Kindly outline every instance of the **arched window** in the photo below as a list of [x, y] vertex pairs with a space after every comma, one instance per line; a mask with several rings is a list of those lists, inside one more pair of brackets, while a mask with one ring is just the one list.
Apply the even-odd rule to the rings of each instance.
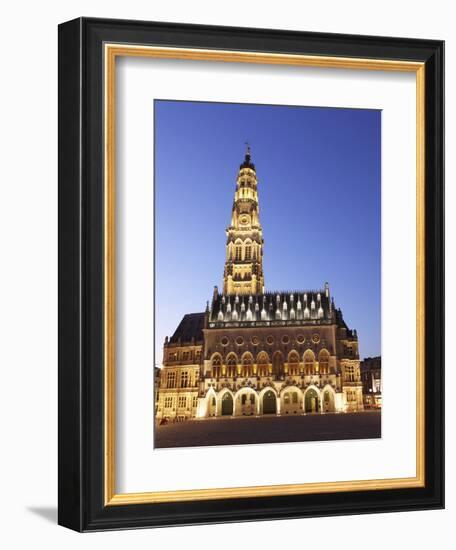
[[235, 260], [237, 261], [241, 261], [242, 257], [242, 246], [240, 243], [236, 243], [235, 248]]
[[216, 378], [220, 376], [221, 372], [221, 358], [219, 355], [215, 355], [212, 360], [212, 377]]
[[325, 349], [324, 349], [320, 351], [319, 356], [319, 370], [320, 374], [329, 374], [329, 352]]
[[311, 350], [307, 350], [304, 354], [304, 372], [306, 375], [310, 375], [315, 373], [314, 364], [315, 360], [315, 356]]
[[283, 357], [281, 352], [276, 352], [273, 357], [273, 373], [277, 376], [279, 376], [283, 374]]
[[253, 363], [252, 356], [249, 354], [245, 354], [242, 359], [242, 376], [247, 377], [252, 375], [252, 369]]
[[289, 353], [288, 360], [288, 373], [291, 375], [298, 375], [299, 373], [299, 357], [297, 353], [293, 351]]
[[260, 352], [262, 353], [259, 353], [257, 359], [258, 371], [258, 375], [261, 376], [266, 376], [270, 374], [269, 369], [269, 359], [268, 355], [264, 352]]
[[250, 244], [247, 244], [245, 248], [245, 259], [246, 261], [250, 261], [251, 259], [252, 248]]
[[237, 358], [234, 354], [230, 354], [232, 355], [229, 355], [226, 362], [227, 368], [227, 376], [230, 377], [235, 377], [236, 375]]

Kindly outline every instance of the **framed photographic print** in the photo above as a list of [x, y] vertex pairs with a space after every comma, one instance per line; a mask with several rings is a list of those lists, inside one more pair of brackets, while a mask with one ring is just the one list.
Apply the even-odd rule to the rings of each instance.
[[443, 99], [444, 45], [439, 41], [81, 18], [59, 26], [59, 524], [81, 531], [440, 508], [444, 506], [443, 426], [444, 313], [443, 290]]

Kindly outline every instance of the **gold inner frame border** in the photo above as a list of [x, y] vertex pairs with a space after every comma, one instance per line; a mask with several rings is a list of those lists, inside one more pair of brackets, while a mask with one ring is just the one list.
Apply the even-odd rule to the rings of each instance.
[[[290, 495], [425, 487], [425, 425], [424, 421], [425, 403], [424, 385], [425, 381], [425, 219], [425, 63], [406, 61], [250, 52], [113, 44], [105, 43], [104, 48], [104, 240], [104, 416], [104, 489], [105, 505], [149, 504], [156, 503]], [[116, 58], [120, 56], [199, 60], [313, 67], [364, 70], [414, 72], [416, 77], [416, 311], [416, 477], [291, 484], [150, 492], [116, 494], [115, 488], [115, 293], [115, 174]]]

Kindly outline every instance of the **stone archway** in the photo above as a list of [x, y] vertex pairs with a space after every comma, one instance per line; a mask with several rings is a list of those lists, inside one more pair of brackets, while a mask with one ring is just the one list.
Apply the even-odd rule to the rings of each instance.
[[319, 396], [317, 392], [314, 388], [309, 388], [305, 395], [305, 400], [304, 409], [306, 413], [318, 413], [320, 409], [320, 403]]
[[254, 389], [247, 387], [242, 387], [236, 394], [234, 400], [234, 416], [249, 416], [256, 415], [258, 410], [258, 396]]
[[271, 390], [268, 390], [264, 393], [263, 398], [263, 414], [277, 414], [277, 402], [275, 393]]
[[303, 406], [302, 403], [302, 393], [301, 389], [296, 386], [290, 386], [284, 388], [281, 393], [280, 398], [281, 399], [280, 412], [281, 416], [293, 414], [301, 414]]
[[334, 392], [331, 388], [330, 390], [328, 387], [323, 390], [322, 395], [322, 411], [325, 412], [335, 412], [335, 405]]
[[233, 412], [234, 404], [232, 395], [228, 392], [224, 392], [226, 393], [222, 396], [221, 403], [221, 415], [224, 416], [229, 416], [233, 415]]
[[217, 412], [216, 399], [215, 393], [213, 392], [209, 392], [206, 397], [207, 403], [207, 416], [210, 417], [216, 416]]

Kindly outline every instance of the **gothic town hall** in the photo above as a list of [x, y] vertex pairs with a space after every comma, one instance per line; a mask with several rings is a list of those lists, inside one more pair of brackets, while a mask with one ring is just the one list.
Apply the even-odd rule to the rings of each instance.
[[318, 290], [266, 291], [263, 269], [263, 234], [259, 216], [258, 181], [249, 147], [238, 173], [230, 224], [227, 229], [226, 252], [222, 293], [214, 286], [212, 300], [204, 312], [185, 314], [171, 338], [164, 339], [163, 368], [157, 369], [156, 416], [157, 422], [221, 416], [284, 415], [355, 411], [364, 410], [357, 332], [347, 327], [340, 309], [336, 308], [328, 283]]

